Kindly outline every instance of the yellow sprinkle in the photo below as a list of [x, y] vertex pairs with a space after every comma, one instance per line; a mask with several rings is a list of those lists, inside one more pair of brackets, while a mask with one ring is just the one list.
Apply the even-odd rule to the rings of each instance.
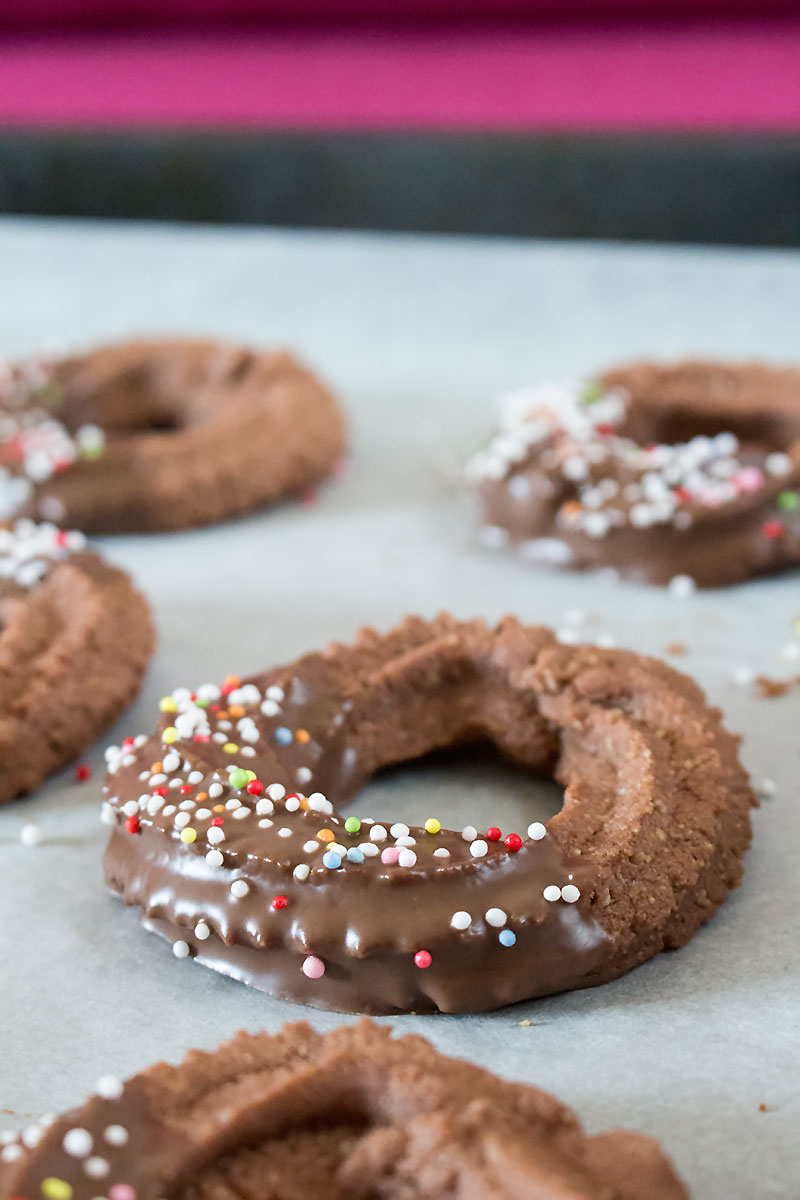
[[173, 712], [177, 711], [177, 703], [171, 696], [164, 696], [159, 702], [160, 711], [165, 712]]
[[238, 752], [239, 748], [237, 744], [230, 742], [224, 743], [223, 749], [226, 753], [233, 754]]
[[430, 834], [436, 834], [440, 832], [441, 826], [439, 821], [435, 818], [430, 818], [425, 821], [424, 829]]
[[180, 836], [182, 842], [189, 844], [193, 843], [197, 837], [197, 833], [195, 829], [190, 827], [186, 827], [181, 831]]
[[44, 1179], [41, 1185], [41, 1192], [49, 1200], [70, 1200], [73, 1195], [73, 1188], [67, 1181], [54, 1177], [49, 1177]]
[[255, 772], [251, 770], [247, 770], [246, 773], [248, 776], [248, 780], [253, 780], [257, 778], [257, 776]]
[[330, 829], [324, 828], [317, 832], [317, 839], [326, 842], [330, 842], [334, 840], [335, 835]]
[[304, 729], [300, 729], [295, 732], [295, 739], [301, 743], [306, 743], [310, 741], [310, 735], [308, 731]]
[[175, 727], [167, 727], [162, 734], [162, 742], [169, 744], [174, 743], [178, 737], [178, 733]]

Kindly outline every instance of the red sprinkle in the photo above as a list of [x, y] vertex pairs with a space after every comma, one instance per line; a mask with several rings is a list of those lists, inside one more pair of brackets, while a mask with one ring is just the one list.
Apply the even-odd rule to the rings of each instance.
[[66, 531], [60, 530], [56, 532], [54, 539], [56, 545], [63, 548], [67, 544], [68, 534]]
[[781, 536], [784, 530], [784, 526], [782, 522], [778, 520], [768, 520], [763, 524], [762, 529], [764, 536], [771, 540], [776, 540]]
[[256, 779], [257, 780], [252, 780], [247, 784], [246, 791], [252, 795], [260, 795], [263, 791], [263, 783]]
[[675, 488], [673, 493], [677, 501], [682, 504], [687, 503], [691, 498], [691, 493], [685, 488], [681, 486]]
[[211, 826], [222, 826], [224, 823], [224, 817], [220, 816], [216, 816], [210, 821]]
[[419, 950], [414, 957], [414, 961], [416, 966], [421, 969], [426, 969], [432, 964], [432, 955], [426, 950]]
[[166, 785], [161, 785], [153, 788], [153, 795], [155, 796], [166, 797], [168, 793], [168, 789]]
[[75, 770], [75, 778], [77, 782], [85, 782], [91, 779], [92, 772], [91, 767], [87, 764], [79, 764]]
[[140, 822], [138, 816], [133, 816], [126, 818], [125, 825], [126, 831], [131, 834], [136, 834], [140, 832]]
[[275, 910], [280, 910], [288, 906], [288, 900], [285, 895], [279, 894], [274, 897], [271, 902], [271, 907]]
[[517, 833], [510, 833], [505, 839], [504, 843], [508, 850], [512, 852], [518, 851], [522, 845], [522, 838]]
[[602, 423], [595, 425], [595, 432], [600, 436], [613, 436], [616, 431], [615, 426], [605, 423]]
[[500, 828], [496, 827], [489, 827], [486, 831], [486, 837], [491, 841], [499, 841], [502, 835]]
[[128, 751], [134, 748], [134, 737], [128, 737], [122, 740], [121, 749], [124, 751]]
[[192, 786], [188, 784], [184, 784], [179, 788], [180, 794], [187, 795], [191, 794], [193, 790]]

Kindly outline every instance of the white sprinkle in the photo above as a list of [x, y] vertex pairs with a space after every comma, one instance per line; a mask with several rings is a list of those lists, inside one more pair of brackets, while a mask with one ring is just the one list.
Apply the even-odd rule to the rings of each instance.
[[739, 686], [745, 687], [750, 685], [754, 681], [755, 673], [753, 669], [746, 665], [741, 665], [736, 667], [732, 674], [733, 681]]
[[417, 856], [414, 851], [406, 848], [403, 848], [399, 853], [397, 861], [400, 867], [409, 868], [414, 866], [417, 861]]
[[390, 835], [395, 839], [408, 836], [410, 831], [408, 826], [402, 823], [394, 823], [389, 830]]
[[262, 714], [268, 717], [276, 716], [280, 711], [280, 706], [276, 701], [268, 699], [261, 704], [260, 709]]
[[434, 857], [446, 858], [450, 858], [450, 852], [447, 848], [441, 847], [436, 849], [433, 853]]
[[110, 1145], [118, 1147], [125, 1145], [129, 1139], [129, 1134], [127, 1129], [123, 1126], [119, 1124], [113, 1124], [106, 1128], [104, 1132], [104, 1140]]
[[29, 847], [33, 847], [39, 845], [42, 840], [42, 834], [39, 826], [33, 823], [24, 824], [20, 832], [19, 839], [22, 844]]
[[175, 957], [181, 959], [188, 957], [190, 953], [190, 948], [187, 942], [183, 940], [178, 940], [173, 945], [172, 950]]
[[464, 841], [469, 842], [473, 841], [477, 836], [477, 829], [474, 827], [469, 825], [462, 828], [461, 835]]
[[616, 641], [613, 635], [607, 632], [599, 634], [595, 640], [595, 643], [598, 648], [609, 649], [614, 648]]
[[271, 800], [276, 801], [283, 799], [286, 794], [286, 790], [284, 786], [278, 783], [274, 783], [267, 786], [266, 793]]
[[320, 843], [316, 840], [308, 840], [303, 845], [303, 852], [310, 854], [314, 853], [320, 848]]
[[242, 802], [238, 797], [232, 797], [225, 803], [226, 810], [232, 811], [237, 809], [241, 806]]
[[179, 755], [173, 751], [165, 754], [162, 760], [162, 765], [164, 772], [168, 773], [177, 769], [180, 765], [181, 760]]
[[101, 809], [100, 818], [101, 822], [107, 826], [113, 826], [117, 824], [118, 819], [117, 810], [109, 802], [104, 802]]
[[410, 836], [401, 836], [396, 839], [396, 845], [399, 847], [408, 847], [416, 845], [416, 839]]
[[561, 470], [563, 475], [568, 479], [572, 481], [580, 481], [586, 479], [589, 473], [589, 466], [586, 459], [577, 455], [573, 455], [566, 458], [562, 464]]
[[561, 644], [568, 645], [577, 644], [579, 640], [579, 635], [575, 629], [565, 627], [557, 630], [556, 635], [557, 641]]
[[225, 840], [225, 834], [223, 830], [220, 826], [211, 826], [207, 831], [207, 840], [213, 845], [218, 844]]
[[127, 802], [123, 805], [121, 810], [126, 817], [135, 816], [139, 811], [139, 800], [132, 800]]
[[206, 853], [205, 858], [206, 863], [213, 867], [221, 866], [224, 860], [223, 855], [218, 849], [212, 849]]
[[267, 689], [265, 694], [267, 698], [278, 702], [282, 702], [286, 696], [283, 688], [277, 685], [271, 685]]
[[259, 828], [269, 828], [273, 826], [274, 822], [269, 818], [263, 818], [258, 821]]
[[488, 852], [488, 844], [485, 840], [477, 839], [470, 842], [470, 851], [471, 855], [477, 858], [484, 857]]
[[256, 813], [259, 815], [272, 815], [274, 812], [274, 805], [271, 799], [265, 798], [258, 799], [256, 806]]
[[669, 594], [680, 599], [684, 599], [696, 591], [696, 582], [691, 576], [684, 574], [680, 574], [673, 577], [670, 581], [668, 587]]
[[377, 856], [380, 852], [378, 846], [370, 842], [362, 842], [358, 847], [365, 856], [366, 857], [372, 857]]
[[775, 780], [769, 777], [765, 777], [760, 782], [757, 789], [760, 795], [765, 798], [771, 798], [777, 793], [777, 785]]
[[293, 873], [294, 878], [300, 881], [303, 881], [307, 879], [310, 872], [309, 864], [301, 863], [294, 868]]
[[302, 766], [296, 771], [296, 778], [299, 783], [306, 783], [310, 781], [312, 777], [312, 772], [308, 767]]
[[786, 643], [783, 647], [780, 653], [783, 660], [792, 662], [800, 660], [800, 641]]
[[551, 902], [555, 902], [561, 898], [561, 888], [556, 885], [548, 885], [543, 892], [544, 899]]
[[283, 827], [278, 830], [278, 836], [285, 838], [291, 837], [293, 832], [291, 828], [287, 827]]
[[180, 812], [175, 816], [174, 825], [176, 829], [180, 830], [188, 825], [192, 818], [190, 813], [186, 812]]
[[383, 842], [388, 836], [386, 828], [382, 825], [374, 825], [370, 830], [370, 839], [374, 842]]
[[494, 907], [486, 911], [485, 916], [486, 923], [493, 927], [499, 928], [505, 925], [508, 919], [506, 912], [500, 908]]
[[18, 1160], [22, 1155], [23, 1151], [21, 1146], [15, 1144], [11, 1144], [4, 1147], [2, 1151], [0, 1151], [0, 1159], [6, 1162], [12, 1162]]
[[170, 804], [165, 806], [163, 810], [163, 816], [168, 817], [173, 816], [177, 810], [176, 805]]
[[295, 795], [286, 800], [285, 805], [285, 810], [288, 812], [292, 812], [297, 811], [300, 807], [300, 801]]
[[468, 911], [461, 910], [454, 912], [450, 923], [453, 928], [460, 931], [466, 930], [471, 924], [472, 918]]
[[533, 822], [528, 828], [527, 833], [529, 838], [536, 841], [543, 839], [546, 835], [546, 826], [540, 822]]
[[788, 455], [782, 452], [773, 452], [766, 457], [765, 464], [765, 468], [770, 475], [778, 477], [786, 474], [792, 469], [792, 460]]
[[77, 1127], [69, 1130], [64, 1137], [62, 1144], [66, 1153], [72, 1157], [83, 1158], [90, 1154], [94, 1145], [92, 1136], [86, 1129]]
[[248, 817], [252, 814], [252, 810], [246, 806], [244, 804], [233, 813], [233, 819], [238, 820], [244, 819]]
[[242, 898], [249, 893], [249, 885], [244, 879], [236, 879], [231, 885], [231, 893], [237, 898]]
[[190, 772], [187, 778], [187, 782], [194, 785], [201, 782], [203, 778], [202, 772], [195, 770]]
[[159, 786], [167, 782], [167, 776], [162, 773], [158, 773], [149, 777], [148, 783], [152, 787]]
[[223, 791], [223, 786], [219, 783], [212, 783], [208, 789], [208, 794], [210, 798], [215, 799], [222, 795]]
[[207, 923], [201, 921], [195, 926], [194, 933], [196, 938], [201, 941], [207, 940], [210, 935], [211, 931]]
[[111, 1075], [107, 1075], [100, 1078], [95, 1085], [94, 1093], [102, 1098], [112, 1100], [119, 1099], [122, 1095], [124, 1090], [124, 1086], [121, 1080]]
[[[107, 1160], [97, 1155], [86, 1160], [83, 1167], [85, 1174], [91, 1178], [103, 1178], [109, 1173], [109, 1164]], [[184, 945], [186, 943], [179, 943]]]
[[561, 898], [567, 903], [571, 904], [576, 902], [580, 897], [580, 890], [573, 884], [568, 884], [561, 889]]
[[203, 820], [210, 818], [212, 814], [211, 810], [205, 807], [201, 807], [196, 811], [195, 815], [196, 819]]

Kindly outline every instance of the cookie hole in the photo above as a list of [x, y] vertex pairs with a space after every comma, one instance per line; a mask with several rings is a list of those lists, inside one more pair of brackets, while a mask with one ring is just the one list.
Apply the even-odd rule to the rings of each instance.
[[531, 821], [545, 822], [562, 810], [565, 789], [550, 779], [533, 776], [529, 770], [514, 766], [489, 747], [477, 746], [436, 752], [408, 763], [384, 768], [373, 776], [345, 811], [350, 815], [422, 825], [431, 816], [436, 817], [444, 827], [458, 830], [469, 824], [482, 830], [492, 825], [498, 826], [504, 833], [517, 832], [523, 835]]

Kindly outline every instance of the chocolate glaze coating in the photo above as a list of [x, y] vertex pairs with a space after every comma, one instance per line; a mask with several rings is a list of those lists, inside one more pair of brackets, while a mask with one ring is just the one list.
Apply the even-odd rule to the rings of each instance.
[[[111, 750], [103, 818], [112, 826], [105, 862], [107, 882], [181, 953], [277, 995], [323, 1007], [362, 1012], [475, 1011], [612, 979], [666, 947], [684, 943], [739, 881], [753, 797], [733, 739], [694, 683], [665, 665], [627, 652], [558, 645], [549, 631], [506, 619], [495, 629], [443, 615], [432, 622], [410, 617], [386, 636], [365, 629], [352, 646], [337, 645], [255, 678], [218, 701], [207, 687], [195, 695], [210, 707], [198, 709], [184, 690], [167, 699], [159, 733]], [[462, 833], [370, 824], [349, 833], [338, 809], [377, 768], [457, 743], [491, 742], [509, 759], [566, 785], [564, 811], [515, 845]], [[266, 791], [251, 796], [242, 768], [250, 769]]]
[[499, 543], [507, 538], [533, 559], [575, 568], [610, 567], [632, 579], [664, 585], [677, 575], [689, 575], [700, 587], [721, 585], [800, 563], [800, 370], [686, 361], [673, 367], [643, 363], [611, 370], [594, 383], [561, 390], [546, 386], [510, 398], [501, 429], [487, 449], [474, 457], [469, 469], [480, 499], [488, 538]]
[[[101, 348], [42, 367], [31, 385], [24, 370], [16, 387], [0, 391], [0, 418], [13, 419], [5, 439], [0, 432], [0, 466], [5, 460], [12, 476], [5, 490], [7, 515], [50, 519], [94, 533], [179, 529], [219, 521], [298, 493], [331, 473], [345, 450], [344, 418], [332, 394], [288, 352], [259, 352], [221, 342], [173, 339], [133, 341]], [[51, 463], [44, 473], [19, 447], [26, 445], [25, 421], [40, 440], [44, 435]], [[0, 510], [5, 494], [0, 482]]]
[[12, 1139], [0, 1153], [0, 1199], [41, 1196], [46, 1181], [71, 1188], [70, 1200], [90, 1200], [99, 1194], [150, 1200], [368, 1200], [622, 1200], [687, 1200], [688, 1194], [656, 1141], [621, 1129], [589, 1138], [572, 1112], [553, 1097], [533, 1087], [507, 1082], [469, 1063], [442, 1056], [420, 1036], [390, 1037], [390, 1030], [364, 1021], [320, 1036], [305, 1024], [288, 1025], [277, 1036], [241, 1033], [212, 1053], [192, 1051], [178, 1067], [160, 1063], [125, 1083], [106, 1078], [87, 1104], [28, 1134], [27, 1142]]
[[84, 548], [83, 534], [66, 534], [51, 526], [22, 522], [14, 527], [0, 525], [0, 803], [30, 792], [94, 741], [136, 696], [152, 651], [154, 636], [148, 605], [126, 574]]

